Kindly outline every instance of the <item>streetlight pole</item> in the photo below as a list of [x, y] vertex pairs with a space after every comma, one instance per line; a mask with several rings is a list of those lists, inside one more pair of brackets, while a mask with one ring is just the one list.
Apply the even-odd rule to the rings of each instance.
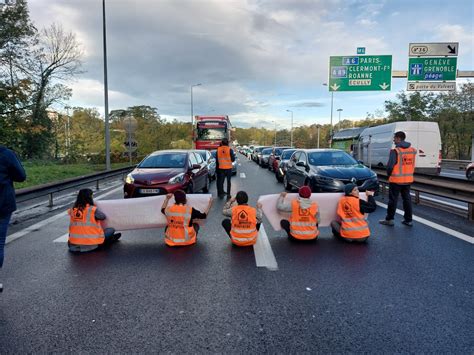
[[191, 85], [191, 134], [192, 132], [191, 137], [193, 137], [194, 129], [193, 125], [194, 121], [193, 108], [193, 87], [201, 86], [203, 84], [199, 83], [197, 84]]
[[[331, 108], [330, 125], [330, 148], [332, 147], [332, 143], [333, 127], [333, 96], [334, 92], [332, 90], [331, 92]], [[323, 86], [328, 86], [328, 83], [323, 83]]]
[[340, 124], [341, 112], [344, 110], [340, 108], [336, 110], [339, 112], [339, 116], [338, 129], [338, 133], [341, 129], [341, 122]]
[[291, 110], [286, 110], [286, 111], [291, 113], [291, 123], [290, 140], [290, 146], [293, 147], [293, 111]]
[[106, 170], [111, 170], [110, 157], [110, 140], [109, 119], [108, 96], [108, 89], [107, 66], [107, 56], [106, 33], [106, 19], [105, 4], [105, 0], [102, 1], [103, 17], [103, 48], [104, 70], [104, 96], [105, 130], [105, 143], [106, 165]]

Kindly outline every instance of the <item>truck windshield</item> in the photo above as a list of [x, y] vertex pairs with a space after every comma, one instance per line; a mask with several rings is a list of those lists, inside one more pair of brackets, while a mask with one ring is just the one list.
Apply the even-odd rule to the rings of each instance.
[[226, 137], [226, 128], [203, 128], [199, 127], [197, 131], [199, 140], [218, 140], [222, 139]]

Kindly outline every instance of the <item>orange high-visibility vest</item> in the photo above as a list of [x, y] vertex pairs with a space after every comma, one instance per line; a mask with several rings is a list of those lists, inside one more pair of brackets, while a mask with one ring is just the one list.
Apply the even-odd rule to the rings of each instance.
[[230, 233], [232, 242], [236, 245], [241, 246], [249, 246], [255, 244], [257, 240], [258, 232], [256, 228], [257, 222], [256, 213], [256, 209], [252, 207], [245, 205], [239, 205], [232, 208], [232, 225]]
[[318, 211], [318, 207], [316, 202], [312, 202], [311, 206], [306, 209], [301, 208], [299, 200], [292, 200], [292, 212], [290, 218], [290, 233], [293, 237], [297, 239], [306, 240], [315, 239], [319, 235], [319, 231], [317, 227], [317, 220], [316, 215]]
[[231, 150], [229, 146], [219, 146], [217, 150], [218, 168], [221, 169], [232, 169]]
[[196, 233], [194, 227], [189, 225], [192, 213], [192, 207], [184, 205], [178, 205], [176, 204], [169, 207], [165, 210], [168, 225], [165, 234], [165, 243], [170, 246], [190, 245], [196, 243]]
[[100, 224], [95, 218], [95, 212], [98, 207], [87, 205], [84, 209], [74, 208], [67, 210], [70, 217], [69, 232], [69, 243], [76, 245], [96, 245], [103, 244], [105, 239], [103, 229]]
[[395, 148], [397, 155], [397, 162], [393, 168], [392, 173], [389, 178], [389, 183], [406, 184], [411, 184], [414, 180], [413, 176], [415, 168], [415, 161], [417, 150], [411, 147], [407, 148]]
[[341, 224], [340, 235], [345, 238], [354, 239], [366, 238], [370, 236], [370, 232], [367, 221], [364, 219], [364, 214], [360, 212], [360, 203], [359, 198], [348, 196], [342, 196], [338, 204], [337, 213], [341, 220]]

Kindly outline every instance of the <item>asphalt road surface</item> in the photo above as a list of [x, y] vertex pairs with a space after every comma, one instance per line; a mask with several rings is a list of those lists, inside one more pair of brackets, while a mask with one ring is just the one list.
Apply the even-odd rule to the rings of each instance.
[[[290, 242], [282, 232], [274, 232], [268, 222], [264, 223], [269, 244], [261, 234], [259, 248], [234, 248], [220, 225], [224, 201], [216, 199], [207, 222], [201, 229], [197, 245], [183, 248], [165, 247], [162, 229], [123, 233], [122, 239], [109, 249], [81, 255], [70, 254], [64, 241], [68, 222], [63, 210], [37, 216], [26, 233], [21, 222], [13, 227], [9, 234], [16, 239], [7, 244], [5, 264], [0, 276], [5, 288], [0, 297], [0, 353], [67, 352], [110, 353], [114, 352], [227, 353], [365, 352], [374, 353], [414, 352], [459, 353], [474, 353], [474, 273], [473, 222], [422, 206], [415, 208], [415, 215], [420, 217], [412, 228], [401, 225], [399, 214], [394, 229], [376, 223], [386, 214], [382, 205], [370, 217], [372, 236], [367, 244], [355, 245], [335, 240], [328, 229], [323, 227], [319, 241], [306, 243]], [[282, 192], [283, 188], [267, 170], [241, 158], [238, 174], [233, 180], [233, 190], [246, 189], [255, 205], [258, 195]], [[105, 198], [122, 198], [122, 190], [111, 188]], [[461, 234], [450, 230], [440, 231], [438, 224], [455, 229]], [[216, 195], [214, 182], [211, 191]]]

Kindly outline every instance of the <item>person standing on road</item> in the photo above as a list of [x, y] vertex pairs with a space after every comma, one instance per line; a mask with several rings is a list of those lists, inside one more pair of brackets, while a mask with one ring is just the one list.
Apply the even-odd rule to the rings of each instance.
[[88, 252], [103, 246], [107, 246], [116, 241], [121, 237], [121, 233], [115, 233], [115, 228], [107, 228], [103, 229], [100, 221], [106, 220], [106, 215], [94, 205], [93, 196], [93, 191], [88, 188], [80, 190], [73, 208], [67, 211], [70, 217], [68, 247], [70, 252]]
[[223, 211], [223, 215], [230, 218], [225, 219], [222, 221], [222, 225], [234, 245], [241, 246], [250, 246], [255, 244], [257, 240], [258, 234], [262, 220], [263, 213], [261, 204], [257, 202], [256, 209], [248, 205], [248, 194], [244, 191], [239, 191], [236, 196], [231, 198], [225, 205]]
[[183, 190], [178, 190], [174, 192], [175, 204], [168, 207], [169, 200], [173, 197], [173, 194], [167, 194], [164, 202], [160, 211], [167, 217], [167, 226], [165, 230], [165, 243], [169, 246], [183, 246], [195, 244], [197, 241], [197, 236], [199, 229], [199, 225], [193, 221], [196, 219], [206, 219], [212, 203], [212, 198], [210, 201], [206, 212], [203, 213], [187, 205], [186, 194]]
[[345, 196], [342, 196], [338, 204], [337, 211], [337, 215], [340, 220], [334, 221], [331, 222], [332, 231], [334, 235], [348, 241], [357, 241], [364, 242], [369, 238], [370, 234], [368, 223], [364, 215], [367, 213], [373, 213], [376, 209], [376, 204], [373, 191], [366, 191], [367, 201], [365, 201], [359, 198], [359, 191], [356, 185], [351, 182], [344, 187]]
[[[26, 174], [22, 165], [14, 152], [6, 147], [0, 145], [0, 270], [3, 266], [4, 256], [4, 250], [6, 239], [8, 226], [11, 218], [12, 213], [16, 210], [15, 192], [13, 182], [22, 182], [26, 180]], [[0, 292], [3, 292], [3, 286], [0, 282]]]
[[285, 201], [287, 194], [286, 192], [282, 192], [277, 202], [277, 210], [281, 212], [291, 212], [290, 220], [282, 219], [280, 222], [282, 229], [286, 231], [290, 239], [305, 240], [316, 240], [319, 234], [318, 225], [319, 225], [320, 215], [317, 203], [310, 200], [311, 194], [311, 189], [307, 186], [302, 186], [299, 190], [299, 196], [294, 201]]
[[[229, 147], [229, 143], [227, 138], [223, 138], [220, 146], [217, 150], [216, 168], [217, 170], [217, 189], [218, 197], [222, 198], [226, 193], [229, 199], [231, 196], [231, 186], [232, 168], [232, 164], [235, 160], [235, 154], [233, 150]], [[224, 192], [224, 179], [227, 179], [227, 193]]]
[[402, 223], [408, 226], [412, 226], [412, 208], [410, 192], [410, 187], [414, 180], [413, 176], [415, 168], [415, 162], [417, 150], [412, 147], [410, 143], [405, 141], [406, 136], [404, 132], [399, 131], [394, 134], [395, 149], [390, 150], [389, 160], [387, 164], [387, 175], [389, 178], [389, 199], [386, 218], [379, 221], [380, 224], [394, 226], [394, 220], [399, 194], [401, 193], [403, 202], [404, 216]]

